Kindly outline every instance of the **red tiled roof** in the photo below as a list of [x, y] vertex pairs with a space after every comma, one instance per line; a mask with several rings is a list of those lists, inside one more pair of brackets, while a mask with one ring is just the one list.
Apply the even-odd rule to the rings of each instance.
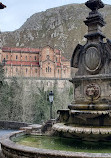
[[13, 52], [30, 52], [35, 53], [36, 52], [37, 53], [41, 50], [37, 48], [14, 48], [8, 47], [4, 47], [3, 46], [2, 51], [6, 52], [4, 51]]

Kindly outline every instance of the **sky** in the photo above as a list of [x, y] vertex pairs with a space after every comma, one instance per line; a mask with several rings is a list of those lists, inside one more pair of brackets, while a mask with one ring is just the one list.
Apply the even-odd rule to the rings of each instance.
[[[83, 3], [87, 1], [88, 0], [0, 0], [3, 4], [7, 6], [8, 7], [0, 11], [0, 29], [2, 32], [7, 31], [13, 31], [20, 28], [29, 17], [35, 13], [39, 12], [44, 11], [47, 9], [56, 7], [68, 4], [77, 3]], [[111, 4], [111, 0], [101, 0], [106, 4]]]

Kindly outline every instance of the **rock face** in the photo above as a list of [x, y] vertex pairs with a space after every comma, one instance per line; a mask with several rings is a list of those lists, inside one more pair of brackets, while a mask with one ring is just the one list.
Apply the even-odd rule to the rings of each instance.
[[[16, 47], [31, 47], [35, 48], [42, 47], [46, 45], [51, 45], [49, 46], [60, 48], [64, 54], [64, 55], [70, 59], [71, 55], [72, 54], [75, 47], [78, 43], [80, 43], [84, 44], [86, 41], [85, 37], [84, 39], [84, 33], [85, 35], [87, 31], [87, 27], [83, 24], [83, 20], [85, 20], [85, 17], [88, 16], [88, 10], [85, 6], [84, 4], [73, 4], [64, 6], [56, 8], [50, 9], [49, 9], [44, 12], [37, 13], [31, 16], [19, 29], [12, 32], [5, 32], [1, 34], [1, 38], [3, 42], [3, 46]], [[105, 19], [108, 24], [107, 25], [103, 30], [103, 31], [108, 38], [111, 38], [111, 27], [111, 6], [107, 5], [106, 5], [104, 9], [100, 10]]]

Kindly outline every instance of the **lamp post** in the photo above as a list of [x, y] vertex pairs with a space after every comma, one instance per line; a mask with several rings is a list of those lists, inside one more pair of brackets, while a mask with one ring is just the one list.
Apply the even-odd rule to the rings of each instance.
[[53, 102], [54, 94], [51, 90], [49, 93], [49, 100], [51, 104], [50, 107], [50, 119], [52, 119], [52, 106]]

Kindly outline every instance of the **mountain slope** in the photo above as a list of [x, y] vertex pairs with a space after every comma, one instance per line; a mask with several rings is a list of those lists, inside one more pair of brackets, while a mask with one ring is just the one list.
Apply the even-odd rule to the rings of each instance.
[[[70, 4], [72, 5], [67, 5], [55, 8], [49, 9], [44, 12], [37, 13], [31, 16], [19, 29], [12, 32], [5, 32], [1, 34], [1, 38], [4, 46], [17, 47], [32, 47], [36, 48], [38, 47], [42, 47], [46, 45], [51, 45], [49, 46], [60, 48], [64, 54], [64, 56], [68, 57], [70, 59], [71, 56], [75, 47], [78, 43], [83, 43], [87, 41], [84, 37], [84, 36], [87, 32], [87, 28], [83, 22], [88, 15], [89, 10], [88, 10], [84, 4]], [[101, 12], [104, 17], [107, 24], [103, 30], [104, 34], [109, 38], [111, 38], [111, 10], [111, 6], [107, 5], [106, 4], [105, 8], [101, 9]]]

